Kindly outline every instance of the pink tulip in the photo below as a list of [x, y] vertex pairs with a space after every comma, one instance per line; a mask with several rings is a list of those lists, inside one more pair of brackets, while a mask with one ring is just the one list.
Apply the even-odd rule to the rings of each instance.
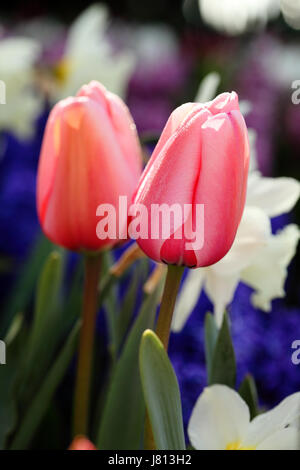
[[[54, 242], [72, 250], [95, 251], [117, 243], [118, 239], [99, 239], [96, 233], [96, 227], [99, 219], [96, 215], [97, 207], [101, 204], [110, 204], [116, 208], [116, 215], [119, 216], [118, 209], [119, 196], [126, 196], [130, 201], [136, 188], [142, 169], [141, 151], [134, 123], [127, 107], [120, 98], [106, 90], [100, 83], [93, 81], [89, 85], [83, 86], [76, 96], [63, 100], [56, 105], [50, 114], [44, 137], [38, 170], [37, 191], [37, 206], [40, 223], [46, 235]], [[127, 231], [126, 213], [123, 230]]]
[[[135, 204], [143, 204], [148, 210], [149, 239], [139, 237], [137, 241], [142, 250], [152, 259], [166, 263], [196, 267], [212, 265], [222, 258], [229, 250], [233, 242], [244, 209], [249, 161], [249, 149], [246, 125], [239, 109], [238, 98], [235, 92], [222, 94], [212, 101], [204, 104], [188, 103], [177, 108], [171, 115], [149, 162], [141, 178], [135, 198]], [[170, 235], [167, 239], [160, 235], [157, 239], [149, 236], [159, 223], [158, 218], [150, 217], [151, 207], [155, 204], [166, 204], [170, 207], [174, 204], [178, 204], [184, 214], [184, 204], [191, 208], [187, 218], [182, 219], [179, 225], [172, 221]], [[193, 249], [186, 246], [203, 230], [203, 245]], [[196, 205], [203, 205], [203, 219], [201, 225], [196, 224]], [[183, 235], [180, 239], [176, 238], [179, 230]]]
[[89, 439], [84, 436], [79, 436], [75, 437], [71, 444], [69, 448], [69, 450], [81, 450], [79, 451], [88, 450], [97, 450], [96, 448]]

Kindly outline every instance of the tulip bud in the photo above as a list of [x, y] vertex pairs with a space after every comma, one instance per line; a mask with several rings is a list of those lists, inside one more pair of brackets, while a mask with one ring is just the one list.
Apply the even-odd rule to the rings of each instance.
[[[240, 111], [236, 92], [220, 94], [215, 100], [204, 104], [188, 103], [181, 106], [172, 113], [150, 160], [141, 178], [135, 198], [135, 205], [142, 205], [147, 208], [149, 238], [141, 237], [137, 241], [141, 249], [152, 259], [166, 263], [194, 267], [208, 266], [217, 262], [228, 252], [234, 240], [244, 207], [249, 161], [249, 146], [246, 126]], [[169, 216], [170, 227], [169, 236], [164, 237], [159, 227], [160, 221], [164, 224]]]
[[[142, 170], [141, 150], [133, 120], [126, 106], [120, 98], [109, 92], [99, 83], [95, 81], [81, 88], [76, 97], [71, 97], [61, 101], [56, 105], [50, 114], [44, 136], [39, 165], [37, 183], [37, 206], [40, 223], [46, 235], [54, 242], [72, 250], [97, 251], [105, 247], [115, 245], [118, 241], [117, 237], [101, 239], [95, 234], [98, 220], [96, 213], [97, 207], [101, 204], [111, 204], [115, 209], [119, 220], [118, 208], [119, 196], [125, 196], [131, 201]], [[122, 213], [123, 226], [119, 231], [127, 233], [127, 218]]]
[[77, 450], [81, 451], [88, 450], [97, 450], [96, 448], [89, 439], [88, 439], [84, 436], [78, 436], [74, 438], [69, 448], [69, 450]]

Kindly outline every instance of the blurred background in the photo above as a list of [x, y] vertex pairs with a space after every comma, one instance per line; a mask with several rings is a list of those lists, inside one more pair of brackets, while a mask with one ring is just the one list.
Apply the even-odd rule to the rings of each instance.
[[[49, 110], [60, 99], [76, 93], [81, 85], [93, 79], [103, 82], [106, 87], [122, 96], [128, 105], [135, 120], [147, 159], [172, 110], [182, 103], [196, 100], [201, 81], [211, 73], [207, 86], [220, 92], [234, 90], [238, 92], [248, 126], [251, 130], [252, 151], [258, 168], [265, 176], [292, 176], [300, 181], [300, 105], [292, 102], [293, 83], [300, 78], [300, 9], [294, 1], [260, 0], [184, 0], [116, 0], [95, 5], [90, 2], [16, 1], [0, 2], [0, 79], [6, 83], [6, 104], [0, 104], [0, 301], [3, 314], [0, 323], [4, 335], [19, 304], [26, 303], [27, 318], [31, 319], [32, 303], [30, 293], [37, 280], [30, 276], [30, 267], [39, 266], [49, 248], [42, 243], [35, 205], [35, 186], [37, 165], [43, 133]], [[291, 363], [291, 344], [300, 334], [300, 256], [298, 252], [289, 268], [285, 298], [272, 301], [272, 313], [265, 313], [253, 307], [250, 302], [251, 288], [241, 283], [230, 308], [239, 379], [249, 372], [255, 376], [262, 406], [271, 406], [287, 395], [300, 390], [300, 367]], [[170, 350], [182, 392], [185, 425], [196, 399], [206, 382], [203, 345], [203, 316], [212, 307], [208, 299], [203, 292], [197, 306], [182, 332], [172, 335]], [[291, 223], [300, 224], [300, 203], [292, 212], [271, 220], [274, 232]], [[57, 408], [69, 407], [66, 403], [73, 372], [71, 369], [58, 393]], [[55, 437], [49, 444], [49, 432], [44, 436], [42, 429], [50, 426], [51, 417], [49, 412], [39, 436], [35, 438], [35, 446], [56, 446]], [[108, 327], [105, 320], [99, 318], [99, 344], [105, 344]], [[16, 297], [16, 287], [25, 268], [29, 285], [22, 287], [23, 297]], [[101, 360], [105, 361], [105, 353], [99, 345]], [[77, 259], [74, 255], [69, 261], [70, 269]], [[115, 295], [121, 298], [126, 285]]]

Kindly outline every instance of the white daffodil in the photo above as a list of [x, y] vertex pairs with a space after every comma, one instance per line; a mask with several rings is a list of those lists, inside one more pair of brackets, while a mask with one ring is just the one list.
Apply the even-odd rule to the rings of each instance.
[[300, 4], [299, 0], [280, 0], [280, 7], [285, 20], [289, 25], [295, 29], [300, 29]]
[[192, 413], [188, 427], [188, 433], [190, 441], [194, 448], [198, 450], [300, 450], [300, 434], [297, 422], [300, 418], [300, 393], [296, 393], [286, 398], [275, 408], [256, 417], [251, 422], [248, 406], [237, 392], [224, 385], [214, 385], [204, 389], [197, 401]]
[[279, 0], [221, 0], [199, 0], [200, 13], [205, 22], [217, 30], [230, 35], [236, 35], [244, 33], [246, 31], [263, 26], [271, 19], [276, 18], [280, 11], [279, 4]]
[[1, 82], [0, 117], [0, 130], [6, 130], [15, 134], [20, 137], [29, 137], [33, 130], [35, 120], [41, 111], [42, 105], [41, 97], [36, 94], [35, 85], [35, 73], [34, 66], [40, 52], [40, 48], [37, 42], [23, 37], [0, 39], [0, 78]]
[[195, 102], [204, 103], [202, 102], [207, 102], [213, 99], [220, 84], [221, 80], [221, 76], [216, 72], [210, 72], [205, 76], [201, 82], [199, 87], [195, 98]]
[[107, 10], [104, 6], [95, 4], [91, 6], [81, 14], [71, 27], [67, 40], [65, 51], [63, 58], [57, 69], [59, 81], [54, 99], [58, 100], [75, 94], [81, 86], [92, 80], [97, 80], [104, 84], [111, 91], [123, 97], [126, 91], [127, 85], [134, 66], [135, 60], [132, 54], [128, 52], [124, 52], [114, 53], [110, 44], [107, 38], [108, 20], [108, 14]]
[[281, 12], [287, 24], [295, 29], [300, 29], [300, 5], [299, 0], [224, 0], [221, 2], [218, 0], [198, 0], [201, 15], [204, 21], [218, 31], [230, 35], [238, 35], [250, 30], [253, 30], [266, 25], [268, 21], [275, 19]]
[[197, 302], [200, 293], [203, 287], [214, 305], [217, 325], [221, 324], [226, 306], [231, 302], [238, 284], [241, 281], [256, 289], [251, 299], [254, 305], [266, 311], [271, 310], [271, 300], [277, 297], [283, 297], [285, 293], [283, 288], [287, 273], [287, 267], [295, 253], [300, 234], [298, 226], [290, 224], [273, 236], [271, 229], [270, 218], [281, 214], [290, 211], [298, 200], [300, 193], [300, 183], [292, 178], [265, 178], [256, 171], [249, 174], [246, 205], [235, 240], [230, 250], [222, 260], [212, 266], [189, 271], [176, 304], [172, 327], [173, 331], [180, 331]]

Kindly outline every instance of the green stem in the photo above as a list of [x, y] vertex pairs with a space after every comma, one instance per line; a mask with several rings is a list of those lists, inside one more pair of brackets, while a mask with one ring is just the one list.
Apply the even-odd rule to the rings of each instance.
[[170, 332], [171, 325], [176, 299], [184, 269], [183, 267], [179, 266], [169, 265], [160, 309], [158, 319], [156, 326], [156, 333], [162, 342], [165, 349], [167, 352], [168, 347]]
[[94, 338], [98, 300], [98, 291], [99, 279], [101, 268], [101, 255], [91, 256], [93, 255], [85, 255], [85, 276], [82, 315], [82, 323], [80, 335], [79, 354], [78, 359], [77, 372], [74, 401], [74, 411], [73, 436], [82, 435], [88, 435], [89, 413], [90, 390], [93, 353]]
[[[161, 304], [158, 319], [156, 326], [156, 334], [160, 339], [166, 351], [168, 350], [169, 339], [172, 320], [176, 299], [184, 269], [185, 268], [168, 264], [168, 270]], [[146, 417], [145, 428], [145, 437], [144, 442], [145, 446], [145, 450], [155, 450], [155, 442], [153, 436], [150, 420], [147, 413]]]

